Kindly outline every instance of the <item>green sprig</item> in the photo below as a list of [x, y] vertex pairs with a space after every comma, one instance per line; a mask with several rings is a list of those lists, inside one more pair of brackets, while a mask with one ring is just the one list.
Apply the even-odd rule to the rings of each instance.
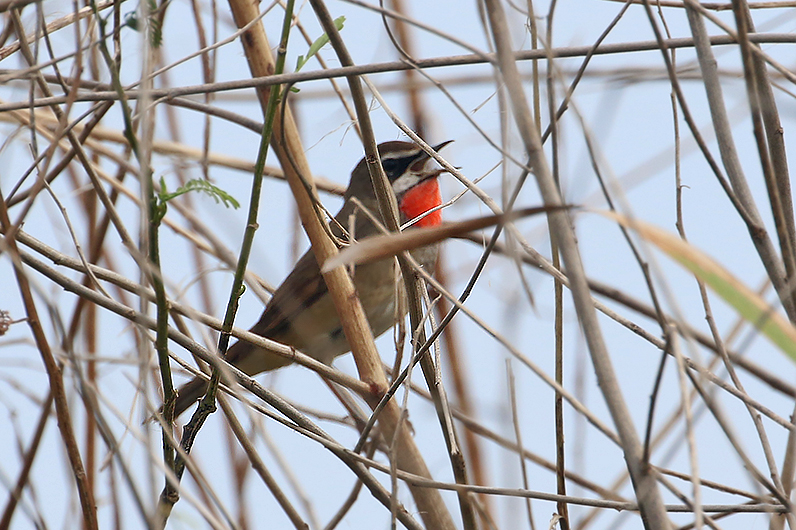
[[156, 210], [158, 223], [165, 216], [167, 208], [167, 203], [171, 200], [188, 192], [197, 191], [209, 196], [214, 199], [216, 203], [223, 203], [225, 207], [239, 208], [240, 204], [236, 199], [224, 190], [204, 179], [193, 179], [173, 192], [169, 192], [166, 185], [165, 181], [161, 176], [160, 181], [160, 190], [158, 194]]
[[[302, 55], [298, 56], [295, 72], [297, 72], [315, 55], [329, 42], [329, 38], [326, 32], [312, 43], [306, 56]], [[333, 21], [338, 31], [341, 31], [344, 25], [345, 20], [345, 16], [340, 16]]]

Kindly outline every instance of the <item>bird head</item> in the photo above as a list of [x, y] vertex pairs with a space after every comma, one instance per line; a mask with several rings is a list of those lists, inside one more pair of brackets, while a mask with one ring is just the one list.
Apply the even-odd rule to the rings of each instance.
[[[440, 205], [441, 199], [437, 178], [444, 170], [430, 165], [431, 157], [416, 144], [399, 141], [383, 142], [378, 147], [383, 169], [395, 193], [403, 222], [413, 219]], [[355, 196], [362, 200], [375, 200], [375, 193], [372, 187], [366, 159], [363, 158], [353, 170], [345, 198]], [[417, 222], [417, 226], [433, 226], [441, 223], [441, 213], [437, 210]], [[451, 141], [447, 141], [432, 147], [437, 152]]]

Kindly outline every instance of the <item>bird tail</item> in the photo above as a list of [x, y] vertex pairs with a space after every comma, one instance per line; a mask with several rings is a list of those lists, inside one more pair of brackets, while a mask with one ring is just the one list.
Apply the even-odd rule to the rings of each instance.
[[205, 394], [208, 384], [207, 380], [197, 377], [178, 389], [175, 403], [174, 418], [178, 417]]
[[[174, 418], [178, 417], [188, 409], [206, 393], [208, 385], [208, 381], [200, 377], [196, 377], [177, 390], [177, 396], [175, 402], [175, 407]], [[242, 369], [240, 364], [242, 360], [247, 358], [253, 348], [251, 344], [244, 341], [239, 340], [228, 349], [226, 356], [228, 362]]]
[[[291, 364], [291, 360], [255, 346], [245, 341], [239, 340], [228, 349], [226, 356], [227, 361], [248, 375], [252, 376], [262, 372], [269, 371]], [[203, 396], [207, 389], [207, 380], [197, 377], [181, 387], [177, 392], [174, 418], [178, 417], [194, 403]]]

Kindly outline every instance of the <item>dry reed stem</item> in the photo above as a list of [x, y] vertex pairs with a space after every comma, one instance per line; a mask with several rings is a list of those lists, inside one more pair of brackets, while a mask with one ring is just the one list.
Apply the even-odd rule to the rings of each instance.
[[[456, 323], [440, 330], [459, 343], [466, 362], [457, 391], [474, 396], [468, 410], [451, 407], [449, 419], [457, 430], [465, 429], [466, 447], [481, 447], [482, 464], [490, 473], [479, 473], [477, 464], [470, 470], [478, 486], [452, 483], [453, 477], [431, 482], [420, 473], [391, 470], [379, 452], [386, 448], [375, 443], [367, 446], [368, 454], [354, 455], [347, 451], [366, 418], [350, 400], [342, 410], [307, 402], [291, 388], [284, 388], [290, 397], [284, 407], [274, 400], [277, 411], [251, 402], [238, 388], [225, 389], [255, 411], [331, 452], [329, 459], [347, 466], [337, 475], [344, 487], [338, 492], [327, 492], [338, 504], [327, 511], [326, 497], [318, 498], [299, 467], [301, 457], [289, 446], [279, 446], [283, 461], [271, 482], [264, 471], [271, 462], [254, 431], [236, 429], [237, 439], [229, 436], [225, 450], [235, 457], [234, 464], [222, 455], [217, 463], [201, 454], [190, 462], [199, 483], [198, 496], [190, 486], [184, 491], [184, 510], [213, 528], [252, 527], [263, 521], [246, 517], [259, 512], [260, 504], [252, 501], [255, 486], [268, 497], [266, 481], [285, 493], [281, 517], [299, 527], [306, 522], [311, 528], [360, 523], [364, 506], [374, 506], [385, 519], [395, 502], [380, 484], [405, 481], [417, 495], [438, 495], [438, 491], [450, 490], [444, 497], [454, 508], [456, 495], [490, 499], [490, 516], [475, 505], [483, 529], [546, 524], [545, 513], [555, 509], [555, 502], [567, 503], [573, 529], [640, 525], [638, 511], [640, 502], [646, 517], [650, 510], [628, 484], [627, 466], [612, 446], [596, 474], [589, 449], [622, 441], [591, 389], [592, 380], [587, 378], [580, 395], [568, 374], [573, 367], [577, 328], [567, 292], [590, 299], [606, 318], [600, 325], [616, 339], [608, 340], [612, 361], [647, 369], [668, 355], [660, 381], [660, 399], [654, 408], [646, 406], [647, 388], [621, 387], [622, 392], [637, 402], [634, 414], [651, 416], [647, 457], [667, 504], [662, 508], [682, 529], [698, 525], [700, 512], [707, 527], [742, 528], [754, 512], [774, 530], [780, 530], [788, 518], [788, 490], [794, 471], [793, 399], [796, 395], [791, 372], [772, 359], [743, 322], [727, 318], [713, 294], [678, 282], [661, 288], [661, 276], [669, 273], [652, 266], [655, 295], [652, 286], [641, 288], [602, 276], [594, 261], [587, 261], [589, 295], [582, 292], [571, 268], [558, 269], [534, 248], [547, 248], [546, 242], [539, 242], [547, 227], [533, 229], [526, 223], [505, 227], [517, 245], [496, 244], [487, 251], [492, 271], [472, 271], [473, 254], [481, 255], [484, 237], [469, 235], [470, 243], [446, 242], [448, 284], [439, 291], [455, 300], [464, 279], [472, 278], [476, 295], [486, 292], [495, 299], [510, 298], [503, 306], [508, 323], [515, 317], [517, 329], [533, 321], [552, 318], [553, 299], [546, 286], [555, 280], [564, 286], [562, 333], [565, 368], [563, 382], [556, 383], [546, 349], [552, 349], [553, 332], [529, 340], [507, 326], [498, 326], [476, 296], [460, 307], [453, 304], [461, 313]], [[16, 238], [20, 263], [13, 262], [10, 239], [0, 238], [0, 263], [7, 267], [10, 287], [12, 266], [24, 267], [41, 324], [36, 334], [18, 331], [26, 326], [11, 324], [12, 339], [0, 343], [4, 354], [0, 382], [7, 385], [2, 404], [11, 403], [9, 427], [23, 451], [2, 469], [12, 477], [0, 527], [6, 527], [13, 516], [12, 529], [39, 518], [52, 527], [54, 506], [64, 505], [69, 512], [63, 525], [80, 525], [87, 512], [78, 497], [91, 490], [104, 501], [98, 506], [101, 527], [109, 521], [121, 528], [129, 526], [128, 518], [145, 525], [151, 521], [148, 479], [163, 480], [160, 456], [135, 416], [143, 407], [120, 400], [107, 386], [119, 372], [141, 389], [134, 399], [158, 402], [152, 387], [152, 366], [144, 359], [135, 367], [126, 354], [131, 347], [149, 351], [154, 320], [145, 312], [154, 294], [131, 280], [131, 253], [137, 244], [136, 215], [142, 205], [138, 193], [140, 165], [132, 158], [116, 119], [118, 95], [105, 83], [103, 69], [96, 66], [96, 37], [92, 29], [96, 23], [90, 9], [65, 9], [60, 13], [49, 13], [54, 4], [42, 3], [42, 20], [28, 2], [2, 0], [0, 11], [13, 9], [21, 16], [9, 16], [0, 36], [0, 58], [4, 58], [0, 81], [3, 86], [0, 120], [4, 133], [0, 155], [21, 164], [9, 163], [0, 176], [4, 198], [26, 171], [31, 174], [6, 203], [11, 222], [26, 221]], [[743, 278], [752, 285], [765, 284], [756, 274], [765, 274], [775, 287], [776, 295], [769, 295], [769, 300], [779, 300], [790, 314], [793, 294], [792, 265], [784, 267], [781, 254], [792, 261], [794, 234], [793, 214], [787, 200], [791, 192], [785, 150], [790, 136], [793, 74], [778, 62], [793, 45], [794, 35], [773, 33], [769, 20], [778, 20], [770, 9], [790, 6], [793, 2], [736, 2], [735, 13], [753, 23], [745, 33], [730, 13], [719, 13], [733, 8], [731, 3], [698, 3], [693, 0], [650, 2], [655, 23], [673, 25], [672, 33], [691, 37], [648, 41], [622, 41], [609, 44], [544, 48], [544, 37], [538, 50], [527, 50], [533, 38], [550, 30], [547, 19], [534, 18], [535, 32], [517, 40], [525, 5], [504, 3], [515, 44], [527, 49], [511, 54], [521, 63], [519, 76], [528, 94], [534, 77], [530, 61], [541, 63], [550, 56], [556, 60], [535, 73], [549, 76], [548, 90], [539, 90], [531, 117], [535, 128], [547, 129], [549, 113], [560, 119], [556, 150], [552, 155], [563, 181], [562, 191], [576, 197], [580, 181], [572, 177], [579, 143], [586, 143], [588, 176], [597, 175], [603, 180], [603, 192], [618, 210], [643, 218], [655, 211], [654, 205], [670, 206], [666, 196], [644, 204], [636, 194], [659, 181], [651, 178], [655, 171], [676, 172], [681, 180], [675, 182], [678, 204], [667, 214], [699, 244], [704, 243], [704, 230], [714, 222], [734, 227], [739, 217], [748, 221], [734, 236], [739, 261], [747, 253], [755, 259], [753, 272]], [[371, 80], [387, 107], [369, 106], [368, 111], [379, 119], [391, 119], [401, 127], [457, 139], [451, 159], [465, 169], [452, 168], [470, 190], [444, 214], [447, 219], [470, 215], [477, 199], [495, 212], [501, 212], [500, 189], [508, 190], [526, 162], [514, 142], [515, 135], [508, 118], [503, 120], [502, 132], [484, 115], [504, 112], [509, 99], [497, 103], [484, 93], [500, 90], [483, 69], [471, 70], [468, 66], [497, 61], [498, 55], [484, 54], [470, 34], [445, 35], [446, 22], [428, 19], [424, 10], [412, 4], [401, 14], [356, 1], [345, 6], [370, 15], [372, 33], [382, 38], [392, 56], [378, 52], [358, 66], [303, 71], [277, 76], [254, 72], [252, 80], [236, 73], [230, 82], [226, 69], [214, 70], [212, 55], [232, 50], [242, 32], [225, 26], [225, 12], [198, 1], [188, 3], [181, 23], [189, 27], [199, 46], [180, 56], [172, 57], [173, 34], [166, 33], [166, 47], [154, 79], [157, 86], [147, 94], [156, 99], [140, 112], [159, 110], [150, 150], [159, 156], [152, 160], [169, 182], [186, 180], [193, 172], [212, 179], [224, 169], [250, 173], [253, 165], [245, 151], [226, 150], [216, 141], [221, 130], [240, 130], [241, 138], [262, 128], [255, 110], [232, 107], [253, 101], [250, 95], [232, 91], [247, 87], [263, 88], [289, 82], [301, 83], [302, 92], [291, 96], [301, 122], [309, 125], [305, 139], [313, 139], [312, 116], [304, 112], [327, 104], [330, 96], [350, 98], [348, 89], [320, 90], [307, 81], [373, 73]], [[184, 269], [171, 268], [165, 277], [172, 317], [169, 330], [174, 360], [185, 363], [178, 348], [194, 353], [199, 359], [214, 360], [203, 344], [213, 343], [207, 329], [218, 329], [221, 323], [212, 316], [217, 309], [212, 302], [220, 283], [212, 271], [234, 266], [235, 241], [230, 241], [223, 217], [208, 216], [200, 200], [182, 198], [171, 203], [162, 237], [188, 250]], [[623, 97], [638, 90], [668, 89], [677, 84], [683, 89], [670, 118], [680, 125], [673, 141], [665, 131], [650, 131], [640, 126], [639, 135], [657, 132], [655, 148], [635, 159], [627, 152], [630, 169], [610, 149], [612, 138], [601, 125], [595, 133], [588, 129], [606, 115], [594, 114], [594, 94], [605, 97], [607, 112], [624, 109]], [[428, 432], [440, 430], [433, 418], [432, 397], [416, 381], [408, 382], [405, 396], [412, 416], [415, 440], [436, 476], [450, 469], [446, 452], [451, 447], [441, 439], [428, 443]], [[23, 375], [10, 363], [21, 362], [33, 367], [27, 349], [44, 338], [56, 363], [63, 364], [63, 394], [70, 417], [45, 414], [42, 407], [49, 392], [56, 389], [47, 378]], [[715, 178], [726, 178], [727, 197], [736, 200], [737, 212], [710, 211], [710, 221], [696, 220], [688, 198], [705, 184], [690, 165], [689, 158], [713, 159]], [[60, 428], [72, 426], [75, 452], [60, 455], [68, 482], [60, 495], [51, 495], [41, 478], [41, 461], [60, 450], [45, 433], [37, 450], [38, 434], [57, 421]], [[296, 358], [297, 362], [373, 401], [373, 387], [347, 373], [324, 366], [261, 338], [261, 344]], [[496, 386], [487, 374], [504, 363], [502, 355], [516, 355], [521, 364], [514, 363], [518, 417], [509, 420], [510, 400], [504, 396], [496, 401], [490, 391]], [[562, 391], [564, 418], [574, 418], [563, 425], [568, 438], [566, 465], [556, 470], [552, 422], [545, 423], [553, 410], [552, 395]], [[503, 182], [493, 176], [479, 182], [468, 163], [458, 161], [464, 150], [478, 152], [488, 166], [497, 167], [502, 160]], [[592, 422], [586, 441], [586, 469], [571, 455], [573, 426], [577, 421]], [[734, 444], [724, 455], [731, 478], [713, 476], [705, 446], [725, 447]], [[643, 0], [631, 0], [609, 12], [618, 23], [643, 13]], [[320, 32], [309, 8], [295, 19], [308, 43]], [[399, 47], [389, 44], [381, 16], [396, 30], [412, 32], [394, 38], [413, 61], [394, 61]], [[587, 248], [596, 241], [588, 217], [575, 216], [580, 244]], [[677, 63], [665, 68], [658, 54], [639, 52], [653, 50], [681, 50], [694, 47], [693, 58], [683, 51], [677, 51]], [[84, 459], [86, 481], [79, 487], [71, 475], [71, 457]], [[40, 32], [25, 31], [19, 43], [14, 41], [14, 17], [26, 24], [36, 20]], [[355, 53], [360, 53], [351, 32], [362, 27], [352, 18], [340, 34]], [[121, 20], [126, 11], [107, 1], [98, 6], [109, 20]], [[451, 44], [467, 40], [465, 48], [429, 48], [423, 40], [429, 35]], [[751, 145], [745, 131], [751, 112], [758, 116], [758, 140]], [[260, 476], [241, 467], [239, 442], [259, 468]], [[241, 384], [266, 400], [276, 399], [249, 379], [237, 374]], [[419, 516], [398, 511], [399, 525], [420, 529]], [[126, 71], [131, 83], [126, 95], [132, 102], [144, 93], [133, 88], [142, 73]], [[647, 266], [648, 252], [641, 244], [639, 263], [621, 262], [623, 268], [641, 270]], [[135, 65], [129, 37], [121, 41], [125, 67]], [[517, 458], [523, 458], [529, 478], [527, 487], [519, 487]], [[335, 181], [315, 181], [319, 189], [342, 193], [340, 178]], [[760, 190], [761, 167], [768, 166], [770, 197]], [[568, 31], [562, 24], [563, 3], [557, 12], [555, 32], [559, 39]], [[528, 206], [527, 199], [536, 200], [531, 186], [524, 185], [518, 206]], [[555, 472], [564, 480], [569, 496], [555, 495]], [[167, 25], [176, 21], [176, 3], [160, 14]], [[342, 109], [347, 102], [335, 106], [335, 117], [345, 126], [351, 118]], [[189, 80], [179, 77], [181, 69], [195, 65], [200, 73]], [[678, 308], [683, 291], [693, 294], [700, 301]], [[216, 477], [226, 476], [228, 466], [234, 465], [234, 484], [229, 487]], [[736, 487], [749, 476], [737, 461], [742, 459], [753, 474], [750, 487]], [[512, 272], [512, 288], [501, 292], [507, 277], [498, 273], [504, 266]], [[525, 522], [525, 499], [533, 503], [533, 523]], [[59, 105], [70, 112], [61, 119], [54, 115], [49, 105]], [[637, 130], [621, 129], [614, 133], [629, 142]], [[773, 205], [779, 231], [776, 238], [768, 237], [775, 226], [770, 220]], [[536, 314], [526, 311], [531, 289], [537, 305]], [[376, 134], [387, 139], [395, 131], [376, 125]], [[112, 325], [128, 326], [118, 336], [107, 337]], [[691, 131], [682, 126], [683, 113], [692, 112]], [[281, 254], [270, 242], [262, 249], [269, 257]], [[372, 358], [372, 374], [382, 374], [381, 360]], [[685, 440], [695, 440], [697, 450], [686, 456]], [[738, 92], [741, 77], [749, 81], [750, 93]], [[13, 289], [0, 290], [0, 305], [5, 305]], [[694, 149], [693, 134], [704, 139], [702, 152]], [[342, 175], [318, 165], [312, 168], [331, 177]], [[50, 51], [42, 37], [43, 25], [55, 47]], [[370, 492], [357, 494], [362, 483], [384, 504], [372, 501]], [[665, 291], [662, 307], [648, 301]], [[610, 166], [618, 167], [626, 177], [615, 179]], [[537, 102], [545, 95], [550, 98], [549, 110]], [[275, 166], [267, 171], [274, 177], [285, 178]], [[467, 123], [451, 134], [449, 123]], [[597, 41], [614, 32], [611, 22]], [[468, 96], [477, 92], [483, 99], [475, 104]], [[472, 337], [489, 336], [488, 347]], [[330, 141], [313, 148], [327, 153]], [[45, 171], [51, 192], [39, 180]], [[95, 208], [95, 191], [101, 194], [102, 204]], [[250, 286], [258, 286], [262, 281], [251, 275]], [[675, 167], [666, 157], [677, 151]], [[292, 157], [297, 160], [301, 149], [296, 143]], [[442, 106], [461, 116], [442, 114]], [[621, 516], [610, 516], [611, 509], [624, 511]], [[446, 67], [440, 76], [429, 68]], [[293, 467], [295, 479], [282, 474]], [[71, 69], [80, 60], [84, 72]], [[320, 52], [329, 60], [332, 56], [328, 48]], [[742, 69], [741, 52], [750, 67]], [[269, 298], [265, 289], [259, 289], [263, 301]], [[402, 110], [402, 98], [412, 103]], [[199, 120], [184, 119], [199, 112]], [[620, 265], [621, 252], [611, 264]], [[235, 336], [248, 336], [241, 330], [235, 330]], [[467, 449], [467, 456], [475, 458], [473, 449]], [[131, 250], [118, 243], [123, 238]], [[579, 367], [588, 374], [592, 366]], [[534, 2], [534, 10], [546, 9]], [[750, 147], [757, 160], [748, 157]], [[753, 34], [754, 26], [765, 32]], [[678, 361], [678, 374], [671, 370]], [[24, 314], [11, 316], [15, 322]], [[642, 375], [635, 384], [646, 382]], [[240, 494], [240, 501], [228, 496]], [[95, 180], [87, 182], [86, 172]]]

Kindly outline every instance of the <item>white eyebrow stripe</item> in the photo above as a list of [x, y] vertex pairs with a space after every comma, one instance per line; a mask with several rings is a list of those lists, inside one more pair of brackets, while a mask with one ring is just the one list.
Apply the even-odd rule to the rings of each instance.
[[382, 160], [391, 160], [405, 158], [414, 158], [419, 154], [419, 150], [409, 150], [411, 151], [392, 152], [386, 153], [380, 156]]

